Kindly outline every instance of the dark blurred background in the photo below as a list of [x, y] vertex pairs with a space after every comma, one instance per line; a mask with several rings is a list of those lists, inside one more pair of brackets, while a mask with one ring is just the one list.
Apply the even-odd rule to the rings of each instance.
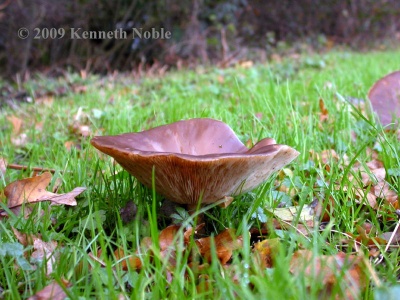
[[[127, 71], [154, 66], [166, 68], [190, 67], [200, 63], [227, 66], [236, 61], [246, 59], [265, 59], [274, 54], [287, 48], [295, 49], [297, 45], [305, 45], [316, 51], [338, 45], [343, 45], [358, 49], [375, 47], [385, 40], [399, 41], [400, 31], [400, 0], [299, 0], [295, 1], [251, 0], [194, 0], [190, 1], [166, 0], [153, 1], [141, 0], [82, 0], [78, 1], [62, 0], [7, 0], [0, 3], [0, 71], [3, 76], [10, 76], [31, 71], [56, 71], [60, 69], [85, 70], [89, 72], [105, 73], [116, 70]], [[142, 28], [146, 30], [163, 28], [171, 33], [171, 39], [133, 39], [128, 35], [128, 39], [70, 39], [70, 28], [79, 28], [90, 31], [111, 31], [121, 28], [131, 34], [132, 28]], [[62, 39], [34, 39], [34, 28], [63, 28], [66, 33]], [[31, 32], [27, 39], [19, 38], [17, 32], [23, 26]]]

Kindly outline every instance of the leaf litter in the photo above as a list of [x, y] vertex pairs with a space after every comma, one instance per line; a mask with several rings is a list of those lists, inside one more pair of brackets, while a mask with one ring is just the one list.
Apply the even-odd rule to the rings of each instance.
[[[201, 224], [195, 228], [182, 229], [180, 225], [168, 226], [160, 232], [157, 245], [151, 237], [143, 238], [138, 249], [132, 251], [118, 248], [113, 252], [119, 263], [115, 266], [127, 270], [141, 270], [144, 262], [154, 263], [155, 255], [168, 265], [167, 276], [170, 281], [174, 273], [177, 255], [188, 254], [188, 266], [197, 274], [198, 290], [209, 291], [212, 287], [212, 283], [205, 272], [214, 258], [227, 270], [231, 265], [233, 254], [243, 248], [243, 236], [235, 236], [236, 229], [227, 228], [215, 236], [200, 237], [198, 233], [205, 225]], [[319, 282], [324, 285], [318, 289], [321, 298], [331, 297], [336, 285], [340, 285], [341, 297], [348, 299], [357, 299], [368, 284], [368, 278], [363, 270], [369, 262], [364, 260], [360, 248], [361, 244], [368, 248], [370, 257], [379, 257], [381, 245], [388, 247], [400, 242], [399, 225], [392, 231], [378, 235], [378, 230], [368, 223], [357, 225], [355, 233], [344, 233], [349, 237], [340, 241], [356, 250], [356, 255], [339, 252], [335, 254], [318, 254], [302, 249], [295, 251], [291, 259], [290, 272], [296, 276], [305, 276], [308, 281], [307, 289], [313, 289], [313, 282]], [[274, 258], [282, 244], [279, 238], [266, 239], [265, 236], [271, 228], [277, 230], [296, 230], [305, 236], [309, 235], [311, 229], [322, 221], [330, 221], [332, 205], [338, 205], [330, 198], [319, 201], [317, 196], [312, 203], [301, 206], [296, 203], [292, 206], [264, 209], [272, 215], [259, 229], [251, 228], [249, 233], [257, 235], [257, 240], [252, 246], [252, 250], [254, 265], [262, 269], [274, 267]], [[389, 212], [399, 208], [398, 196], [388, 181], [385, 167], [374, 150], [370, 150], [374, 156], [366, 163], [355, 162], [349, 169], [348, 176], [341, 182], [332, 183], [353, 198], [361, 205], [367, 206], [376, 211], [381, 210], [384, 205]], [[6, 186], [4, 193], [8, 208], [12, 211], [24, 205], [48, 200], [54, 205], [76, 205], [75, 197], [83, 192], [86, 188], [76, 188], [67, 194], [56, 194], [46, 190], [51, 180], [51, 174], [47, 171], [41, 175], [13, 182]], [[30, 253], [30, 261], [46, 262], [46, 275], [51, 275], [58, 258], [56, 250], [62, 246], [53, 241], [44, 242], [40, 235], [24, 234], [13, 228], [16, 237], [19, 243], [4, 243], [0, 245], [0, 255], [12, 255], [22, 269], [27, 269], [32, 265], [25, 259]], [[339, 155], [334, 149], [327, 149], [320, 152], [310, 151], [311, 160], [324, 171], [331, 172], [334, 163], [343, 170], [349, 166], [349, 159], [344, 155]], [[67, 296], [63, 290], [71, 284], [66, 281], [60, 283], [52, 281], [49, 285], [29, 299], [63, 299]], [[74, 119], [74, 123], [69, 127], [72, 134], [84, 138], [92, 133], [83, 113], [80, 109]], [[25, 143], [22, 133], [23, 121], [17, 117], [11, 115], [8, 119], [12, 126], [13, 144], [18, 147]], [[330, 122], [329, 111], [325, 106], [324, 99], [319, 99], [320, 112], [319, 117], [321, 124]], [[293, 199], [298, 191], [282, 186], [281, 191]], [[0, 175], [4, 178], [7, 166], [6, 160], [0, 157]], [[53, 99], [51, 95], [36, 99], [46, 105], [51, 105]], [[105, 267], [99, 258], [100, 252], [88, 255], [93, 259]], [[73, 141], [67, 141], [65, 147], [70, 148], [76, 146]], [[29, 254], [22, 248], [32, 246], [32, 250]], [[3, 209], [2, 216], [8, 215]], [[369, 265], [366, 270], [372, 270]], [[177, 238], [182, 234], [182, 239]], [[146, 255], [150, 260], [145, 260]]]
[[52, 176], [50, 172], [46, 172], [41, 175], [16, 181], [9, 184], [5, 187], [4, 192], [7, 202], [7, 207], [11, 209], [19, 207], [24, 204], [31, 203], [50, 201], [52, 205], [63, 205], [76, 206], [77, 204], [75, 197], [82, 193], [86, 188], [82, 187], [78, 187], [70, 192], [63, 194], [57, 194], [47, 191], [46, 188], [50, 183]]

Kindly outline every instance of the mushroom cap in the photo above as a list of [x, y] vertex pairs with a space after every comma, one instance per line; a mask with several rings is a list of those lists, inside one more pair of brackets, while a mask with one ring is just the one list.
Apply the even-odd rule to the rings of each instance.
[[393, 121], [393, 117], [396, 119], [400, 117], [400, 71], [395, 71], [383, 77], [373, 84], [368, 93], [368, 97], [370, 100], [373, 109], [377, 114], [379, 118], [381, 123], [385, 126], [391, 124]]
[[157, 192], [174, 202], [194, 206], [200, 201], [205, 204], [212, 203], [222, 199], [226, 196], [234, 196], [251, 190], [267, 180], [270, 175], [295, 159], [300, 153], [288, 146], [276, 144], [275, 140], [268, 138], [261, 140], [250, 149], [243, 144], [228, 125], [220, 121], [205, 118], [180, 121], [141, 132], [135, 133], [129, 133], [113, 136], [98, 136], [91, 139], [91, 144], [102, 152], [111, 156], [126, 170], [147, 187], [152, 187], [152, 171], [155, 167], [155, 187]]

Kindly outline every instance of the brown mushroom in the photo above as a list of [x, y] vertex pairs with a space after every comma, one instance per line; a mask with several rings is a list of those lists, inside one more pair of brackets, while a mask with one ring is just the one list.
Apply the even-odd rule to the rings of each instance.
[[270, 175], [295, 159], [299, 153], [289, 146], [276, 144], [274, 140], [269, 138], [263, 139], [249, 149], [239, 140], [231, 128], [223, 122], [211, 119], [204, 118], [180, 121], [141, 132], [135, 133], [129, 133], [113, 136], [102, 136], [94, 137], [91, 141], [92, 145], [101, 151], [111, 156], [126, 170], [146, 186], [152, 188], [152, 171], [155, 167], [155, 187], [157, 192], [174, 202], [188, 205], [188, 209], [194, 209], [200, 200], [203, 204], [213, 203], [227, 196], [232, 196], [252, 190], [265, 181]]
[[385, 126], [393, 123], [393, 120], [397, 121], [400, 116], [400, 71], [396, 71], [387, 75], [375, 82], [369, 91], [368, 98], [370, 99], [373, 110], [375, 111], [379, 118], [381, 123]]

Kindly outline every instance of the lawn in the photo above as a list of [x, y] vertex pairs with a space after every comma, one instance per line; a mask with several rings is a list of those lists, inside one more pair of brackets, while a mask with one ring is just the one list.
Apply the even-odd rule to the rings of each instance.
[[[367, 186], [363, 180], [362, 167], [383, 164], [385, 181], [396, 195], [399, 190], [399, 144], [396, 132], [384, 131], [368, 111], [367, 92], [374, 82], [400, 66], [400, 51], [361, 53], [338, 51], [320, 55], [305, 55], [289, 57], [267, 64], [245, 64], [226, 69], [200, 67], [192, 71], [171, 72], [161, 77], [151, 75], [138, 78], [130, 75], [116, 74], [104, 77], [82, 74], [66, 73], [59, 77], [35, 76], [19, 85], [35, 102], [4, 105], [0, 111], [0, 156], [10, 164], [27, 166], [29, 170], [17, 170], [9, 167], [3, 174], [0, 168], [0, 192], [7, 184], [32, 176], [32, 167], [54, 170], [48, 190], [58, 187], [57, 193], [66, 193], [77, 187], [86, 187], [86, 191], [77, 197], [77, 206], [54, 206], [44, 202], [24, 206], [21, 214], [15, 215], [7, 209], [5, 197], [0, 194], [0, 204], [8, 213], [0, 221], [0, 299], [23, 299], [32, 296], [53, 282], [60, 284], [70, 299], [94, 298], [99, 299], [288, 299], [384, 299], [400, 290], [398, 283], [400, 273], [398, 244], [393, 242], [387, 247], [387, 242], [396, 225], [398, 202], [376, 197], [376, 205], [372, 205], [368, 194], [377, 182], [372, 168], [367, 172], [371, 179]], [[162, 197], [139, 184], [109, 157], [97, 151], [90, 143], [90, 137], [140, 131], [183, 119], [203, 117], [218, 119], [228, 124], [245, 145], [251, 145], [265, 137], [273, 137], [278, 143], [288, 145], [301, 152], [297, 159], [252, 192], [239, 196], [225, 209], [215, 206], [205, 208], [203, 236], [215, 236], [228, 228], [240, 242], [228, 262], [220, 263], [216, 242], [211, 242], [210, 258], [199, 258], [196, 267], [189, 250], [195, 246], [194, 236], [186, 242], [183, 235], [196, 220], [179, 208], [172, 220], [163, 216]], [[283, 223], [278, 211], [288, 212], [288, 207], [309, 208], [316, 204], [323, 210], [305, 223], [296, 215]], [[35, 258], [32, 243], [22, 243], [17, 231], [27, 239], [34, 237], [54, 245], [51, 258]], [[168, 241], [171, 245], [167, 252], [159, 247], [159, 232], [172, 223], [183, 222], [183, 226]], [[124, 223], [119, 210], [131, 200], [137, 205], [137, 213]], [[134, 264], [124, 265], [124, 258], [140, 253], [141, 267], [136, 269]], [[310, 259], [296, 259], [301, 253], [311, 255]], [[23, 211], [33, 209], [25, 218]], [[9, 87], [10, 83], [2, 82], [3, 87]], [[116, 258], [116, 250], [123, 254]], [[152, 244], [146, 248], [143, 241]]]

